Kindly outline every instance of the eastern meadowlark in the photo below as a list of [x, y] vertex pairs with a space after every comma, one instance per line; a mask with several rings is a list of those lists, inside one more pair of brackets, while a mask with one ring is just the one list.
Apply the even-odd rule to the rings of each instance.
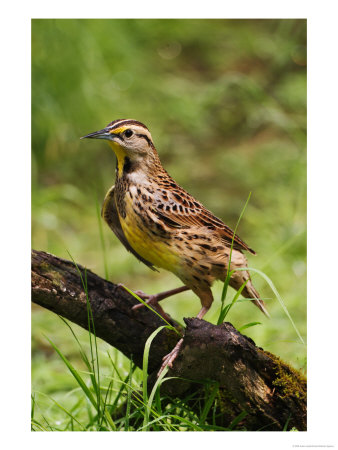
[[[143, 295], [151, 305], [156, 307], [165, 317], [163, 309], [158, 305], [159, 301], [172, 295], [190, 289], [199, 297], [202, 307], [197, 316], [200, 320], [209, 309], [213, 301], [211, 286], [215, 280], [225, 280], [227, 273], [232, 240], [233, 248], [230, 264], [230, 270], [247, 267], [247, 260], [242, 251], [255, 252], [226, 225], [176, 183], [162, 166], [150, 133], [145, 125], [135, 120], [127, 119], [120, 119], [112, 122], [103, 129], [89, 134], [82, 138], [106, 139], [117, 157], [116, 176], [116, 183], [107, 193], [102, 206], [102, 216], [127, 250], [152, 269], [163, 268], [175, 274], [184, 283], [182, 287], [151, 296]], [[230, 283], [233, 288], [238, 289], [246, 282], [242, 295], [250, 299], [268, 316], [264, 303], [251, 282], [248, 271], [238, 270], [233, 272]], [[171, 368], [182, 343], [182, 338], [171, 353], [165, 357], [161, 370], [168, 364]]]

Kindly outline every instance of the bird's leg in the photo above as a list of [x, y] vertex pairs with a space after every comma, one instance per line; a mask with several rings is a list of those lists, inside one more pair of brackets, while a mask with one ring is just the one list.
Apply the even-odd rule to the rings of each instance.
[[[167, 355], [163, 358], [163, 362], [161, 367], [158, 373], [158, 377], [160, 374], [167, 365], [171, 368], [172, 368], [173, 361], [174, 361], [178, 354], [183, 342], [183, 338], [178, 341], [178, 342], [172, 351]], [[210, 308], [210, 306], [208, 307], [203, 306], [202, 308], [196, 317], [200, 319], [205, 315]]]
[[[171, 320], [170, 316], [165, 312], [158, 302], [162, 300], [178, 293], [191, 289], [187, 286], [183, 286], [178, 288], [162, 292], [162, 293], [151, 295], [146, 294], [142, 291], [134, 291], [134, 293], [142, 299], [146, 300], [147, 299], [146, 303], [151, 306], [155, 308], [159, 313], [166, 321], [170, 322]], [[133, 306], [132, 309], [135, 310], [145, 306], [142, 302], [138, 304]], [[123, 284], [119, 283], [118, 286], [124, 288]]]
[[[135, 294], [139, 296], [140, 298], [145, 300], [147, 299], [146, 303], [149, 305], [163, 310], [158, 303], [160, 301], [171, 296], [185, 291], [190, 289], [190, 288], [186, 286], [182, 286], [182, 287], [177, 288], [160, 293], [152, 295], [145, 294], [144, 292], [140, 291], [135, 291]], [[138, 309], [144, 306], [146, 306], [142, 303], [135, 305], [131, 308], [134, 310]]]
[[[202, 305], [201, 309], [196, 317], [199, 319], [202, 319], [206, 313], [207, 313], [211, 306], [213, 299], [212, 293], [210, 289], [207, 289], [202, 292], [198, 292]], [[183, 338], [178, 341], [178, 342], [172, 351], [167, 355], [163, 357], [163, 362], [157, 375], [158, 377], [167, 365], [172, 369], [173, 362], [176, 358], [179, 352], [183, 342]]]
[[207, 307], [205, 306], [203, 306], [200, 311], [196, 317], [199, 319], [202, 319], [205, 314], [207, 313], [210, 308], [211, 305]]

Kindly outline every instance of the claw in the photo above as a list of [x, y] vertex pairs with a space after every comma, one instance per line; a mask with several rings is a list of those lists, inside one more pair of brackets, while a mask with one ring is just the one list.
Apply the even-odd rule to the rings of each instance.
[[[154, 308], [167, 322], [171, 322], [171, 317], [167, 314], [159, 304], [158, 301], [158, 296], [156, 295], [151, 295], [145, 294], [141, 291], [137, 291], [135, 292], [140, 298], [145, 299], [147, 299], [145, 304], [147, 304]], [[141, 308], [145, 306], [143, 303], [141, 303], [134, 305], [131, 310], [136, 310]], [[141, 295], [137, 294], [139, 293], [143, 293]]]
[[161, 373], [167, 365], [171, 368], [173, 367], [173, 363], [177, 356], [179, 352], [183, 342], [183, 338], [181, 339], [180, 339], [172, 351], [168, 354], [163, 357], [163, 362], [159, 371], [157, 375], [157, 377], [159, 377]]
[[145, 300], [151, 297], [151, 295], [147, 294], [140, 290], [137, 290], [133, 292], [135, 293], [135, 294], [142, 299]]
[[[161, 308], [158, 303], [156, 295], [148, 295], [144, 293], [141, 291], [134, 291], [135, 294], [138, 295], [141, 299], [146, 300], [147, 298], [146, 304], [150, 305], [156, 308]], [[145, 306], [143, 303], [139, 303], [139, 304], [133, 306], [132, 309], [135, 310]], [[142, 295], [139, 295], [139, 293], [142, 293]]]

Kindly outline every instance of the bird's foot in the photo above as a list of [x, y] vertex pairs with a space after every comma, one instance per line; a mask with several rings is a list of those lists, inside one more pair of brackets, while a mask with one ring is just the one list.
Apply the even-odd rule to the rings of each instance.
[[[156, 295], [151, 295], [147, 294], [140, 290], [133, 291], [135, 294], [143, 300], [147, 300], [148, 298], [147, 304], [155, 305], [157, 302]], [[142, 303], [140, 303], [138, 304], [133, 306], [132, 309], [137, 309], [141, 307], [146, 306]], [[126, 290], [127, 290], [124, 285], [125, 284], [119, 283], [117, 285], [118, 288], [122, 288]]]
[[168, 354], [163, 357], [163, 362], [159, 371], [157, 375], [158, 378], [162, 372], [167, 365], [171, 368], [172, 368], [173, 363], [177, 356], [179, 352], [183, 342], [183, 338], [181, 339], [180, 339], [172, 351]]
[[[140, 290], [137, 290], [133, 292], [143, 300], [149, 300], [145, 303], [149, 303], [151, 297], [156, 297], [156, 295], [151, 295], [147, 294]], [[142, 303], [139, 304], [134, 306], [133, 309], [139, 309], [137, 308], [141, 307], [145, 305]]]
[[[171, 323], [172, 319], [171, 319], [170, 315], [167, 314], [159, 304], [158, 295], [152, 295], [146, 294], [142, 291], [134, 291], [135, 294], [143, 300], [147, 300], [146, 301], [145, 303], [155, 309], [166, 321]], [[136, 310], [146, 306], [143, 302], [133, 306], [131, 310]]]
[[[156, 294], [154, 295], [145, 294], [143, 291], [138, 290], [133, 292], [143, 300], [146, 300], [146, 304], [151, 306], [157, 309], [161, 308], [158, 302], [158, 297]], [[133, 306], [132, 309], [135, 310], [143, 307], [146, 306], [144, 303], [140, 303], [138, 304]]]

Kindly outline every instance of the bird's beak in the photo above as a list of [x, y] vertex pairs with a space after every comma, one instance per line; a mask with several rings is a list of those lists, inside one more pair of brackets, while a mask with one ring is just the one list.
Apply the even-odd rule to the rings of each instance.
[[109, 129], [107, 128], [91, 133], [80, 138], [80, 139], [91, 138], [96, 139], [100, 139], [113, 140], [114, 134], [109, 133]]

